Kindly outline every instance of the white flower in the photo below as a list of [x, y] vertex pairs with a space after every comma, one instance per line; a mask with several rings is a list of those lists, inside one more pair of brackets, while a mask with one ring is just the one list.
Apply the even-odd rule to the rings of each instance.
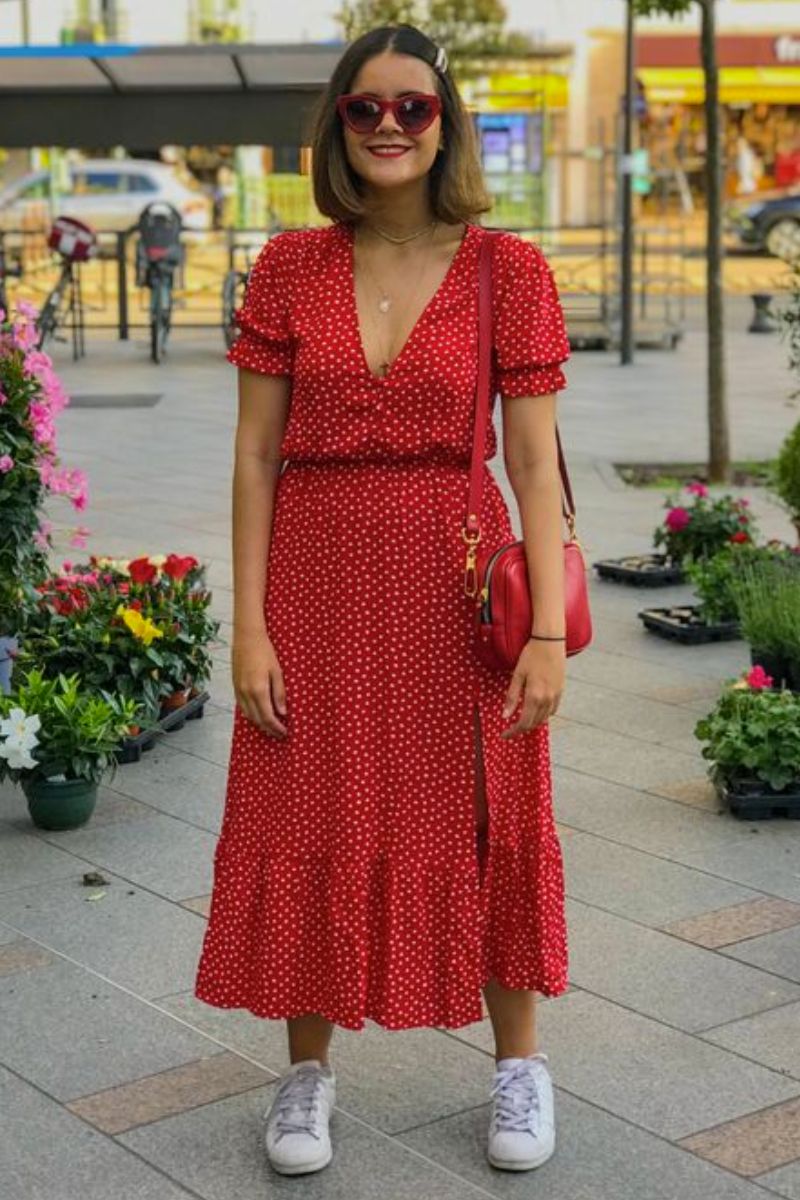
[[22, 708], [18, 706], [11, 709], [8, 718], [0, 720], [0, 735], [17, 740], [25, 741], [31, 747], [37, 744], [38, 740], [35, 736], [35, 731], [39, 730], [41, 724], [40, 717], [36, 714], [28, 717]]
[[6, 759], [10, 769], [32, 769], [39, 765], [30, 753], [31, 745], [9, 738], [0, 747], [0, 758]]

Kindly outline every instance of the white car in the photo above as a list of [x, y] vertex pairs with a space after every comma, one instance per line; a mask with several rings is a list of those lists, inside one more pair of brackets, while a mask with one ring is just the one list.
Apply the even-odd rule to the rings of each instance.
[[184, 226], [188, 230], [208, 230], [212, 223], [212, 207], [210, 198], [199, 184], [178, 178], [173, 168], [163, 163], [139, 159], [96, 159], [68, 165], [70, 187], [60, 194], [55, 211], [51, 211], [49, 200], [49, 171], [44, 169], [26, 174], [0, 190], [0, 228], [6, 230], [28, 229], [39, 222], [49, 227], [54, 216], [62, 214], [79, 219], [96, 231], [125, 230], [135, 224], [142, 208], [153, 200], [169, 201], [181, 214]]

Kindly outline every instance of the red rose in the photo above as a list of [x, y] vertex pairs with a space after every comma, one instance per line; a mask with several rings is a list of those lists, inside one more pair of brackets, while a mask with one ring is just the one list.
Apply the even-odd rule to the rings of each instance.
[[749, 535], [743, 531], [738, 531], [731, 536], [730, 541], [737, 544], [748, 543], [750, 539]]
[[146, 556], [135, 560], [130, 561], [128, 565], [130, 576], [133, 582], [142, 584], [152, 582], [156, 577], [157, 573], [157, 569]]
[[180, 581], [198, 564], [198, 560], [192, 556], [188, 556], [182, 557], [175, 554], [169, 554], [166, 559], [162, 569], [168, 575], [175, 581]]

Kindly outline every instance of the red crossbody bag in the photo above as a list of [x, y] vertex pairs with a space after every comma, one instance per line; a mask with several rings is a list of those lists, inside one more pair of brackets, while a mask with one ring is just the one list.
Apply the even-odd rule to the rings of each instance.
[[[512, 671], [533, 630], [533, 615], [524, 542], [520, 539], [489, 551], [481, 545], [480, 519], [484, 474], [485, 438], [489, 407], [492, 335], [491, 298], [491, 260], [495, 234], [486, 232], [479, 250], [479, 328], [478, 369], [472, 453], [466, 519], [461, 534], [467, 545], [464, 581], [464, 593], [475, 600], [475, 632], [476, 654], [485, 665], [501, 671]], [[564, 545], [564, 577], [567, 656], [575, 655], [591, 643], [592, 635], [585, 562], [575, 534], [575, 505], [559, 433], [556, 429], [559, 468], [562, 485], [562, 510], [570, 534]]]

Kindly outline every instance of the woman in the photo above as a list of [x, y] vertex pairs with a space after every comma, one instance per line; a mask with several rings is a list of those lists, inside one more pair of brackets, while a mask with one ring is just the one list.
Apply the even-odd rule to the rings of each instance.
[[[521, 511], [536, 626], [512, 674], [481, 666], [472, 643], [472, 601], [463, 594], [464, 524], [476, 383], [478, 248], [486, 232], [471, 219], [488, 209], [471, 126], [439, 47], [412, 26], [387, 26], [358, 38], [341, 57], [319, 109], [313, 146], [314, 196], [330, 227], [282, 232], [267, 242], [254, 265], [229, 360], [240, 368], [234, 487], [234, 726], [226, 804], [214, 866], [214, 889], [195, 995], [209, 1004], [287, 1020], [290, 1065], [266, 1114], [266, 1148], [274, 1169], [287, 1174], [318, 1170], [332, 1158], [328, 1121], [336, 1084], [327, 1053], [334, 1025], [360, 1030], [368, 1018], [390, 1030], [427, 1026], [453, 1028], [482, 1019], [482, 990], [495, 1034], [496, 1062], [488, 1153], [492, 1164], [514, 1170], [536, 1167], [554, 1152], [552, 1089], [545, 1054], [536, 1051], [534, 991], [556, 996], [568, 987], [561, 851], [552, 812], [547, 718], [558, 709], [565, 667], [561, 509], [554, 436], [555, 398], [569, 351], [552, 275], [538, 248], [513, 234], [497, 234], [493, 267], [494, 393], [503, 396], [505, 465]], [[483, 539], [496, 546], [513, 539], [508, 509], [487, 465], [481, 521]], [[496, 434], [489, 424], [485, 458], [496, 453]]]

